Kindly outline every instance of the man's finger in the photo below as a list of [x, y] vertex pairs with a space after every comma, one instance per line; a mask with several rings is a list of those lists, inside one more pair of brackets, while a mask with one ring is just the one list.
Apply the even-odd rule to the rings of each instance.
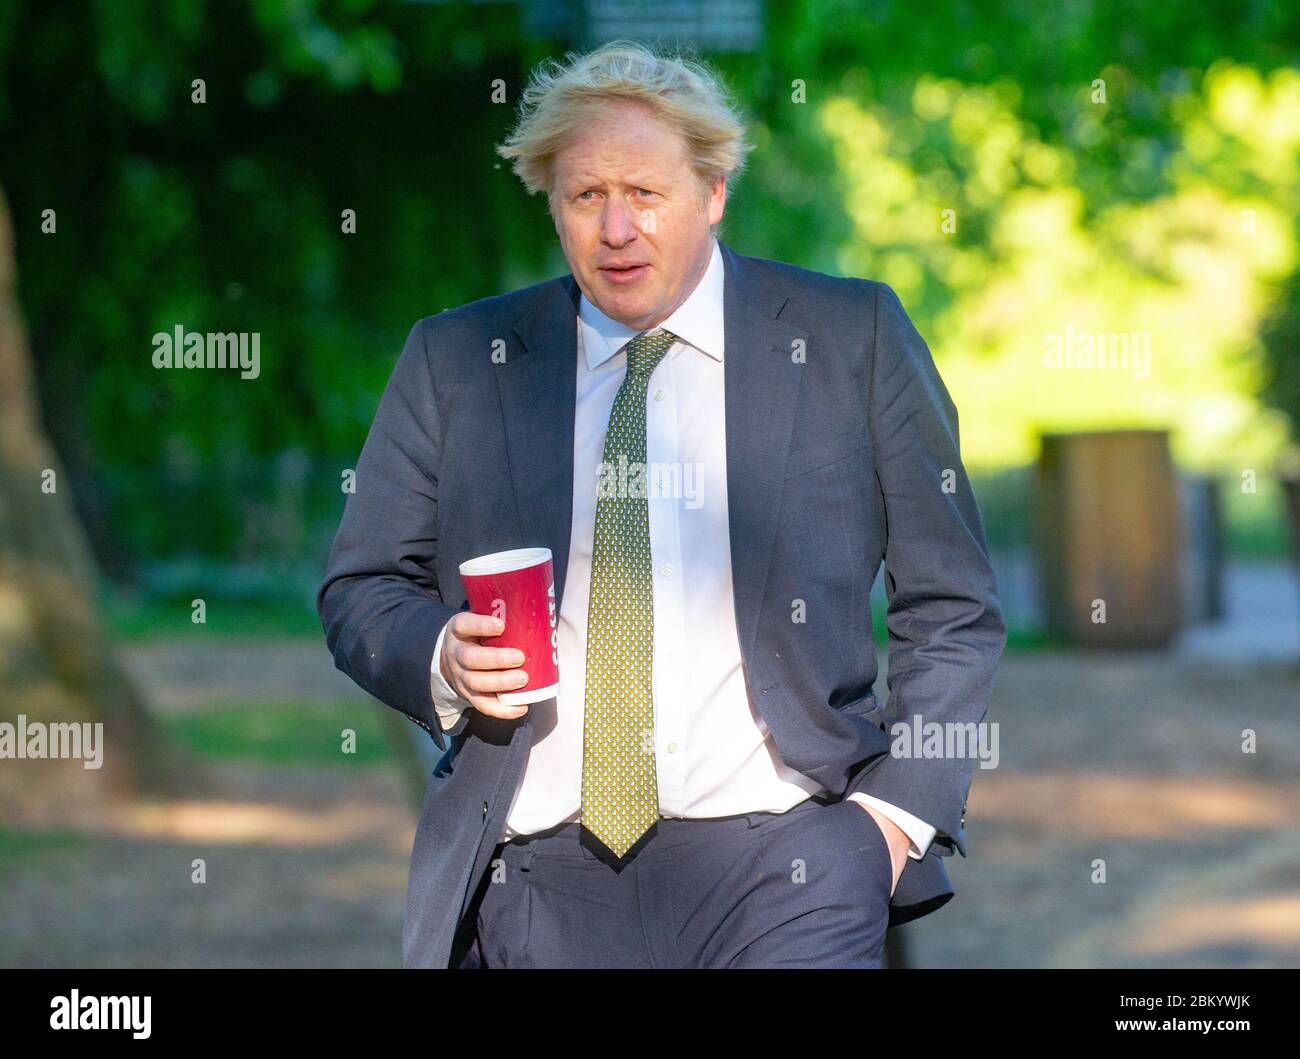
[[508, 706], [501, 704], [495, 695], [480, 695], [472, 694], [465, 696], [474, 708], [487, 715], [502, 719], [517, 719], [527, 713], [529, 708], [527, 704], [519, 706]]
[[488, 647], [476, 644], [464, 643], [457, 650], [454, 657], [458, 664], [464, 669], [480, 671], [511, 670], [523, 664], [525, 660], [524, 653], [513, 648]]
[[467, 689], [477, 694], [490, 694], [520, 690], [527, 682], [527, 674], [517, 669], [499, 671], [479, 670], [468, 670], [462, 676]]
[[452, 620], [451, 630], [458, 638], [475, 637], [487, 637], [500, 635], [504, 631], [505, 622], [501, 619], [488, 615], [478, 614], [466, 611], [458, 613]]

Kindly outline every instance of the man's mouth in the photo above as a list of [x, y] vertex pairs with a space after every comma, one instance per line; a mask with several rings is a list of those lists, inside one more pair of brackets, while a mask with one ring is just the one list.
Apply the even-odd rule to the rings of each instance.
[[650, 266], [646, 264], [630, 264], [618, 266], [605, 266], [600, 268], [601, 273], [613, 283], [628, 283], [636, 281], [648, 273]]

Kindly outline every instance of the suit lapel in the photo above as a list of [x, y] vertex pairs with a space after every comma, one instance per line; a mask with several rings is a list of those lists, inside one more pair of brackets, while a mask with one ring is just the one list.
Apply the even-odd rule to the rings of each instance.
[[562, 602], [569, 555], [572, 517], [574, 431], [576, 378], [577, 319], [580, 291], [571, 274], [544, 285], [532, 307], [513, 326], [523, 350], [496, 367], [505, 427], [508, 465], [520, 520], [522, 547], [545, 546], [553, 553], [557, 612]]
[[725, 274], [725, 347], [724, 362], [727, 472], [730, 542], [737, 630], [743, 658], [750, 662], [780, 510], [785, 465], [792, 434], [800, 385], [800, 364], [793, 359], [794, 340], [808, 337], [780, 317], [788, 296], [764, 284], [751, 265], [723, 243]]

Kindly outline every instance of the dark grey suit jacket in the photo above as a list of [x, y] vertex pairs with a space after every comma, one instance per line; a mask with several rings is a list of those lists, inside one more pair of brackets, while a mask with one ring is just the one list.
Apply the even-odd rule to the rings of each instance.
[[[889, 729], [896, 721], [977, 722], [983, 719], [1005, 634], [978, 511], [959, 456], [957, 414], [925, 344], [889, 286], [739, 255], [724, 243], [726, 452], [735, 613], [749, 694], [786, 764], [841, 795], [860, 790], [897, 805], [939, 829], [925, 858], [908, 862], [891, 901], [891, 925], [927, 914], [954, 895], [942, 858], [965, 849], [965, 802], [976, 762], [891, 756]], [[363, 688], [422, 726], [445, 754], [429, 780], [413, 850], [403, 943], [405, 966], [458, 966], [474, 926], [466, 911], [489, 863], [526, 758], [532, 716], [507, 722], [470, 710], [444, 735], [430, 697], [430, 664], [439, 631], [467, 603], [457, 566], [477, 554], [544, 545], [554, 553], [557, 602], [562, 604], [570, 540], [578, 287], [569, 274], [519, 291], [483, 299], [417, 322], [393, 371], [363, 450], [317, 600], [334, 662]], [[878, 701], [868, 592], [884, 560], [890, 641], [888, 703]]]

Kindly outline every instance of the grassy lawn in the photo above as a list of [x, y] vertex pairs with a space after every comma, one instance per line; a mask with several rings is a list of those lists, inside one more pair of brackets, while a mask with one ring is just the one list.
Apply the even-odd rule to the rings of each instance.
[[84, 836], [71, 832], [56, 830], [21, 830], [0, 826], [0, 876], [9, 871], [26, 867], [35, 859], [50, 853], [59, 852], [84, 846], [86, 842]]
[[[385, 730], [373, 705], [359, 702], [281, 701], [218, 702], [194, 711], [162, 719], [169, 736], [184, 748], [202, 757], [280, 766], [351, 767], [389, 762], [390, 752]], [[344, 749], [346, 732], [356, 733], [351, 753]]]
[[[191, 620], [191, 601], [183, 599], [127, 598], [109, 593], [103, 599], [103, 612], [111, 635], [119, 639], [136, 642], [174, 637], [251, 636], [284, 639], [322, 640], [323, 633], [315, 610], [294, 599], [262, 600], [206, 598], [206, 621], [198, 625]], [[1008, 650], [1022, 651], [1064, 646], [1045, 631], [1034, 628], [1012, 627], [1008, 635]], [[876, 647], [887, 649], [888, 637], [883, 612], [878, 607], [873, 615]]]
[[133, 641], [179, 636], [260, 636], [276, 638], [308, 638], [320, 640], [323, 636], [320, 620], [314, 609], [298, 599], [225, 599], [208, 594], [203, 596], [205, 604], [205, 622], [193, 622], [192, 598], [129, 597], [107, 592], [102, 599], [102, 611], [110, 634], [116, 638]]

